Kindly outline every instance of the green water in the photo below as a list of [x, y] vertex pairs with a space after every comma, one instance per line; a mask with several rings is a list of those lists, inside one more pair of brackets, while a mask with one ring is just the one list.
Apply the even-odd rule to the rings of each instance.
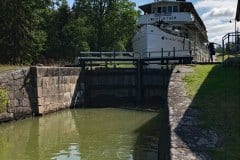
[[67, 110], [37, 118], [31, 118], [15, 122], [0, 124], [0, 160], [119, 160], [158, 160], [158, 143], [160, 132], [160, 114], [156, 112], [146, 112], [129, 110], [106, 108], [108, 109], [87, 109]]

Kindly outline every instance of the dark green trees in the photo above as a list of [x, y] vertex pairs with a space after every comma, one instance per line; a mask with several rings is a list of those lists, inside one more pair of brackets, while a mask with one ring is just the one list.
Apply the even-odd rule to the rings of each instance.
[[70, 18], [70, 9], [66, 1], [67, 0], [62, 0], [57, 3], [57, 6], [56, 3], [55, 3], [53, 8], [55, 8], [56, 6], [57, 9], [52, 9], [48, 11], [50, 12], [46, 20], [46, 24], [47, 28], [46, 29], [47, 35], [46, 50], [44, 54], [45, 57], [56, 59], [63, 59], [65, 55], [66, 53], [67, 55], [67, 48], [68, 50], [66, 38], [63, 31], [65, 26], [69, 24], [68, 23]]
[[128, 0], [75, 0], [73, 10], [77, 16], [81, 17], [85, 17], [89, 26], [91, 26], [91, 35], [89, 43], [91, 51], [127, 51], [125, 50], [131, 51], [131, 40], [135, 26], [136, 19], [139, 13], [134, 9], [136, 3], [133, 3]]
[[131, 40], [135, 26], [136, 18], [139, 14], [134, 8], [136, 5], [128, 0], [75, 0], [74, 5], [71, 10], [66, 0], [11, 0], [0, 0], [0, 63], [10, 63], [14, 64], [19, 63], [34, 63], [38, 62], [40, 58], [58, 60], [71, 60], [78, 55], [80, 51], [131, 51]]
[[41, 52], [43, 45], [45, 41], [45, 35], [38, 26], [41, 22], [40, 23], [41, 19], [40, 15], [43, 9], [49, 4], [48, 0], [37, 0], [33, 1], [29, 0], [0, 0], [0, 57], [1, 55], [0, 62], [3, 63], [14, 63], [12, 64], [21, 63], [32, 62], [34, 58], [37, 54]]

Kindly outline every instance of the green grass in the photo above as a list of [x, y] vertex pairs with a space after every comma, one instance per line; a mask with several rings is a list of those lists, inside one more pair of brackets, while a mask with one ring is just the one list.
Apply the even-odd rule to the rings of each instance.
[[6, 65], [0, 65], [0, 72], [2, 72], [16, 69], [20, 66]]
[[[132, 64], [115, 64], [116, 68], [134, 68], [136, 67]], [[112, 68], [114, 68], [114, 64], [108, 64], [107, 67]]]
[[[225, 54], [224, 57], [224, 61], [228, 59], [229, 58], [233, 58], [240, 57], [240, 54]], [[223, 56], [222, 55], [218, 55], [217, 58], [217, 62], [222, 62], [223, 60]]]
[[185, 82], [185, 87], [187, 91], [187, 95], [190, 97], [194, 97], [198, 91], [201, 86], [202, 82], [203, 83], [207, 76], [214, 66], [215, 65], [197, 65], [196, 67], [195, 65], [194, 72], [191, 73], [187, 75], [183, 78]]
[[201, 115], [200, 117], [203, 122], [202, 127], [211, 128], [217, 130], [219, 134], [223, 137], [221, 145], [217, 149], [208, 150], [213, 159], [218, 160], [236, 160], [240, 158], [240, 69], [236, 67], [224, 67], [221, 65], [198, 65], [194, 67], [195, 72], [189, 74], [184, 77], [185, 85], [188, 95], [193, 98], [192, 105], [194, 107], [201, 109]]
[[[218, 55], [217, 58], [217, 62], [222, 62], [223, 60], [223, 56], [222, 55]], [[225, 60], [229, 57], [227, 55], [224, 55], [224, 60]]]

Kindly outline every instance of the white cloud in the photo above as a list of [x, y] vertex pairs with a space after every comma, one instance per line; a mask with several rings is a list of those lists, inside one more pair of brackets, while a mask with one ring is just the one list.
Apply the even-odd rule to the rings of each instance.
[[208, 17], [212, 19], [214, 18], [223, 17], [234, 17], [235, 13], [235, 9], [233, 8], [227, 8], [223, 7], [225, 8], [214, 8], [207, 12], [202, 14], [202, 18], [205, 19], [209, 18]]
[[208, 33], [209, 41], [213, 41], [221, 44], [222, 37], [226, 34], [234, 31], [234, 23], [229, 22], [230, 20], [235, 18], [236, 11], [237, 5], [237, 0], [199, 0], [194, 5], [198, 12], [199, 12], [202, 19], [206, 26]]
[[237, 0], [198, 0], [195, 4], [196, 9], [205, 8], [220, 8], [224, 7], [231, 8], [236, 8], [237, 6]]

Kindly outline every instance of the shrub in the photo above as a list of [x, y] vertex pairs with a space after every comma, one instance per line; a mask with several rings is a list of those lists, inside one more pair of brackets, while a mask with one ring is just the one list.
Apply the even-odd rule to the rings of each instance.
[[7, 105], [8, 103], [9, 105], [9, 100], [8, 96], [7, 91], [6, 89], [1, 89], [0, 87], [0, 113], [3, 112]]

